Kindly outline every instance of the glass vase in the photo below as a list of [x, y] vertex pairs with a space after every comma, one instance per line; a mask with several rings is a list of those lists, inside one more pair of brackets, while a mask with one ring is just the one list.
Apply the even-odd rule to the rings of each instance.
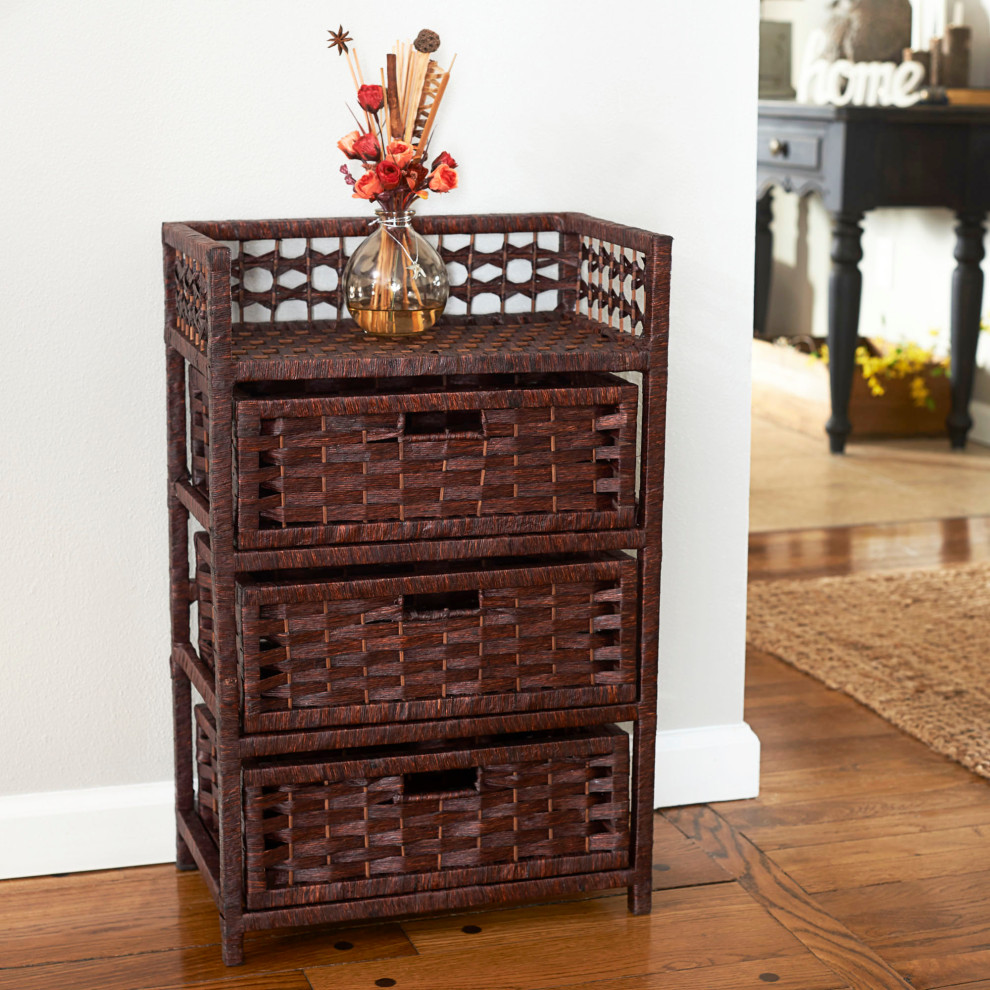
[[385, 336], [411, 335], [430, 329], [443, 310], [448, 296], [449, 286], [445, 265], [437, 252], [412, 226], [414, 211], [394, 212], [376, 211], [378, 226], [359, 246], [349, 259], [343, 273], [343, 286], [346, 305], [353, 319], [367, 333]]

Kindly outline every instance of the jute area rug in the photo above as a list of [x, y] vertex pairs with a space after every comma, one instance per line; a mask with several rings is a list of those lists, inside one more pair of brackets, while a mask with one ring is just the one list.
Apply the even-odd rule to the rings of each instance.
[[885, 572], [807, 580], [758, 581], [749, 584], [748, 639], [753, 646], [774, 655], [861, 702], [904, 731], [984, 777], [990, 778], [990, 563], [932, 569]]

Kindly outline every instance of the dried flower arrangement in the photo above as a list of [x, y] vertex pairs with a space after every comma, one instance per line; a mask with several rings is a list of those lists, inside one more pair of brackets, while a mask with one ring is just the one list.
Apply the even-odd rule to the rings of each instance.
[[432, 56], [440, 46], [440, 36], [428, 29], [421, 30], [412, 43], [397, 41], [386, 57], [386, 66], [379, 70], [380, 83], [365, 83], [356, 48], [352, 52], [353, 40], [342, 27], [330, 32], [330, 46], [346, 57], [364, 122], [354, 115], [358, 128], [341, 138], [337, 146], [349, 160], [360, 162], [364, 173], [355, 179], [347, 165], [340, 167], [346, 182], [353, 187], [353, 197], [376, 202], [386, 213], [404, 212], [416, 198], [427, 199], [429, 192], [444, 193], [457, 187], [457, 162], [444, 150], [426, 166], [435, 121], [450, 77], [450, 68], [443, 70]]
[[340, 168], [346, 182], [353, 188], [353, 197], [377, 203], [377, 230], [351, 255], [343, 274], [344, 295], [349, 313], [364, 331], [380, 335], [407, 335], [429, 330], [444, 309], [450, 288], [444, 263], [435, 249], [412, 228], [412, 201], [427, 198], [430, 191], [443, 194], [457, 187], [457, 163], [445, 150], [426, 166], [434, 126], [450, 75], [432, 56], [440, 46], [440, 36], [428, 29], [421, 30], [413, 43], [396, 42], [379, 74], [380, 83], [365, 83], [357, 51], [347, 47], [354, 42], [341, 25], [336, 32], [330, 31], [330, 46], [346, 57], [364, 123], [350, 110], [359, 127], [338, 141], [338, 148], [353, 162], [359, 162], [364, 172], [355, 179], [347, 164]]

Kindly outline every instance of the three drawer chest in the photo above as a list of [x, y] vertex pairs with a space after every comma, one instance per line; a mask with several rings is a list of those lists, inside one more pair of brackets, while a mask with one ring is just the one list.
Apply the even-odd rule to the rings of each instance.
[[245, 931], [493, 905], [624, 886], [634, 913], [650, 911], [670, 238], [576, 214], [423, 217], [416, 227], [437, 244], [452, 283], [446, 311], [434, 329], [407, 339], [368, 337], [345, 316], [340, 279], [347, 258], [369, 229], [366, 218], [169, 223], [163, 226], [168, 404], [168, 493], [178, 866], [200, 871], [219, 908], [224, 961], [241, 963]]

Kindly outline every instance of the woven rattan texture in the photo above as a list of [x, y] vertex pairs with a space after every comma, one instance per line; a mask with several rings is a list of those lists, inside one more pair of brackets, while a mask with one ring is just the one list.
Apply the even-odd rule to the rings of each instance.
[[178, 251], [175, 255], [173, 270], [175, 297], [175, 328], [201, 352], [205, 354], [208, 330], [207, 305], [207, 277], [202, 265], [194, 259]]
[[[186, 227], [177, 224], [170, 243], [191, 245], [175, 249], [170, 278], [175, 299], [173, 326], [201, 352], [205, 354], [209, 313], [235, 326], [235, 358], [244, 361], [299, 358], [302, 347], [308, 356], [350, 357], [354, 329], [343, 303], [342, 274], [348, 259], [371, 227], [356, 219], [209, 223]], [[642, 232], [569, 215], [491, 216], [467, 223], [459, 217], [429, 217], [415, 222], [438, 247], [450, 278], [450, 295], [441, 326], [444, 330], [460, 320], [487, 324], [487, 332], [473, 347], [496, 347], [499, 326], [521, 318], [531, 322], [554, 321], [580, 313], [599, 328], [612, 328], [620, 338], [645, 333], [649, 306], [646, 252]], [[220, 299], [209, 296], [203, 258], [211, 245], [229, 252], [229, 288]], [[307, 333], [305, 329], [264, 331], [286, 323], [311, 324], [322, 322], [344, 339], [325, 351], [327, 332]], [[458, 339], [458, 348], [472, 346], [472, 338]], [[607, 337], [599, 339], [599, 346], [607, 346]]]
[[[446, 265], [451, 285], [446, 315], [481, 312], [498, 313], [552, 311], [559, 306], [558, 292], [573, 288], [577, 277], [577, 258], [566, 258], [561, 251], [561, 235], [554, 231], [429, 235]], [[250, 323], [289, 320], [338, 320], [344, 318], [342, 274], [348, 259], [361, 241], [361, 237], [293, 237], [224, 241], [231, 253], [231, 301], [233, 321]]]
[[642, 335], [645, 325], [645, 284], [646, 262], [644, 253], [608, 241], [582, 236], [580, 250], [580, 280], [577, 309], [579, 313], [603, 325], [636, 335]]
[[[299, 540], [320, 542], [367, 537], [360, 524], [397, 524], [374, 530], [373, 540], [402, 536], [402, 524], [424, 521], [530, 517], [520, 528], [534, 530], [552, 526], [552, 518], [581, 512], [613, 516], [612, 526], [630, 523], [635, 497], [636, 387], [620, 380], [598, 378], [598, 386], [414, 393], [237, 402], [237, 513], [239, 545], [246, 548], [271, 545], [270, 531], [300, 531]], [[324, 527], [320, 533], [306, 532], [306, 527]]]
[[422, 756], [414, 750], [362, 764], [339, 762], [287, 771], [282, 783], [260, 783], [250, 770], [245, 770], [247, 898], [249, 907], [283, 905], [327, 898], [344, 899], [507, 879], [550, 876], [597, 864], [597, 868], [622, 867], [628, 863], [628, 737], [619, 730], [579, 730], [530, 746], [478, 746], [473, 752], [462, 743], [438, 747]]
[[535, 708], [568, 707], [635, 700], [636, 560], [621, 554], [609, 559], [587, 560], [561, 565], [558, 560], [531, 559], [506, 566], [475, 564], [425, 574], [304, 584], [240, 585], [239, 592], [245, 729], [259, 731], [358, 722], [479, 714]]
[[217, 772], [216, 731], [212, 716], [205, 705], [198, 705], [194, 710], [196, 745], [195, 749], [197, 790], [196, 801], [196, 810], [208, 833], [219, 844], [219, 817], [218, 808], [219, 792]]
[[208, 486], [210, 455], [210, 433], [208, 387], [206, 377], [194, 365], [188, 365], [189, 448], [190, 464], [190, 477], [193, 484], [208, 498]]
[[317, 360], [343, 362], [356, 373], [367, 374], [369, 367], [379, 374], [415, 373], [420, 367], [432, 372], [431, 363], [440, 365], [455, 359], [463, 363], [485, 362], [492, 371], [513, 369], [516, 364], [531, 363], [534, 357], [546, 364], [563, 359], [599, 370], [614, 367], [642, 370], [648, 361], [648, 350], [629, 333], [611, 330], [585, 318], [565, 315], [553, 320], [509, 315], [505, 317], [447, 318], [434, 329], [410, 338], [383, 339], [369, 336], [352, 324], [289, 322], [237, 324], [233, 327], [232, 355], [238, 363], [238, 377], [243, 380], [271, 376], [272, 365]]
[[213, 590], [210, 556], [209, 539], [206, 533], [200, 532], [194, 536], [196, 597], [198, 614], [197, 627], [197, 650], [200, 658], [210, 671], [214, 670]]

